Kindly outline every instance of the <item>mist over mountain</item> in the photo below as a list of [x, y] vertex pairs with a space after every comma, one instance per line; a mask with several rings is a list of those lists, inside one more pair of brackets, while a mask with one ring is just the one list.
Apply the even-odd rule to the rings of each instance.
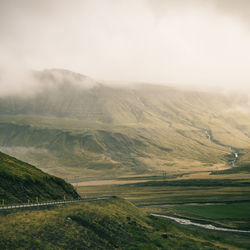
[[100, 82], [83, 75], [64, 70], [55, 69], [33, 72], [33, 78], [40, 90], [28, 96], [16, 95], [0, 97], [0, 142], [1, 150], [34, 164], [51, 173], [61, 176], [111, 176], [137, 174], [144, 174], [165, 171], [172, 173], [188, 171], [196, 165], [196, 171], [230, 167], [234, 152], [241, 152], [244, 162], [248, 161], [248, 157], [244, 157], [250, 146], [249, 139], [250, 134], [249, 125], [249, 97], [245, 94], [229, 94], [181, 90], [165, 86], [145, 84], [115, 85]]
[[[0, 0], [0, 214], [0, 249], [182, 249], [250, 249], [249, 233], [250, 229], [250, 70], [250, 0], [39, 0]], [[34, 203], [39, 201], [52, 201], [48, 203], [34, 206], [15, 206], [15, 203]], [[52, 202], [64, 199], [74, 200], [64, 203]]]
[[65, 0], [36, 1], [26, 0], [15, 1], [11, 0], [2, 0], [0, 4], [0, 27], [1, 31], [0, 48], [0, 79], [0, 93], [4, 84], [7, 90], [12, 86], [20, 90], [30, 85], [24, 81], [20, 81], [20, 77], [26, 78], [26, 72], [31, 69], [40, 70], [46, 68], [64, 68], [91, 76], [95, 79], [129, 82], [146, 82], [168, 84], [187, 87], [194, 86], [205, 89], [212, 87], [238, 89], [249, 92], [250, 73], [248, 67], [250, 60], [249, 45], [250, 41], [249, 0], [212, 0], [208, 1], [200, 0], [146, 0], [128, 1], [120, 0], [116, 1], [110, 0], [101, 1], [95, 0], [75, 0], [71, 3]]

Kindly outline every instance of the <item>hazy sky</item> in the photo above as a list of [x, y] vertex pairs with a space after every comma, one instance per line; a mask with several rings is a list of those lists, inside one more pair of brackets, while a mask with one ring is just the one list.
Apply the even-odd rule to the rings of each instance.
[[200, 86], [233, 86], [237, 88], [247, 88], [250, 84], [250, 0], [70, 0], [0, 0], [0, 78], [0, 84], [3, 85], [4, 74], [11, 76], [7, 79], [17, 79], [25, 69], [63, 68], [82, 73], [98, 79], [111, 80], [157, 82], [176, 84], [196, 84]]

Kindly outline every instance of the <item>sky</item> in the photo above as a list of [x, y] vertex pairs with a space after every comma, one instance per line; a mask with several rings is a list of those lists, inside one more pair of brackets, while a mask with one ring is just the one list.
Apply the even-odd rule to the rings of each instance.
[[141, 82], [160, 83], [177, 86], [222, 87], [245, 90], [250, 88], [250, 0], [70, 0], [0, 0], [0, 91], [4, 90], [3, 86], [14, 86], [21, 89], [25, 86], [24, 72], [29, 69], [40, 70], [51, 68], [61, 68], [75, 71], [99, 80], [129, 82]]

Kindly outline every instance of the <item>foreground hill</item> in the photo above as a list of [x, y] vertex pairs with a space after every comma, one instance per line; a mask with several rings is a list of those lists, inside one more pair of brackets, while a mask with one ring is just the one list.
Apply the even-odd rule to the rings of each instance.
[[[249, 164], [250, 135], [249, 100], [248, 95], [236, 94], [207, 93], [203, 92], [179, 90], [164, 86], [142, 84], [126, 86], [109, 85], [97, 82], [85, 76], [64, 70], [47, 70], [34, 73], [33, 80], [38, 85], [37, 90], [33, 95], [0, 97], [0, 149], [5, 152], [36, 165], [42, 169], [59, 176], [72, 178], [76, 176], [92, 177], [97, 176], [108, 177], [112, 176], [159, 173], [163, 171], [171, 173], [180, 173], [184, 172], [218, 170], [239, 164]], [[235, 152], [239, 157], [235, 160]]]
[[40, 201], [63, 199], [64, 195], [69, 199], [73, 199], [79, 197], [74, 188], [63, 180], [45, 173], [35, 167], [9, 156], [0, 152], [0, 201], [4, 200], [6, 204], [10, 203], [27, 202], [29, 198], [30, 202], [35, 201], [37, 196]]
[[203, 231], [196, 228], [186, 228], [164, 220], [147, 216], [144, 212], [125, 200], [117, 198], [107, 200], [81, 203], [53, 208], [48, 210], [20, 211], [13, 213], [0, 213], [0, 248], [3, 249], [233, 249], [238, 247], [246, 250], [249, 246], [249, 237], [242, 235], [236, 235], [232, 241], [229, 233], [224, 233]]

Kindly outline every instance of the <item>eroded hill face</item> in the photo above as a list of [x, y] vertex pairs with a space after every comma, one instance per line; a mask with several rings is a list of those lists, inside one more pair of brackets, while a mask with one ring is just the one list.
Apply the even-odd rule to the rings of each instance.
[[20, 202], [37, 202], [37, 197], [39, 201], [63, 200], [64, 198], [71, 199], [78, 198], [78, 195], [72, 186], [61, 179], [50, 175], [45, 173], [31, 165], [18, 160], [0, 152], [0, 197], [1, 201], [4, 200], [5, 204], [10, 204]]
[[114, 87], [97, 82], [87, 77], [67, 71], [55, 70], [48, 70], [41, 72], [36, 72], [34, 78], [37, 85], [42, 86], [34, 95], [26, 97], [16, 96], [0, 98], [0, 150], [35, 164], [41, 168], [60, 176], [72, 178], [77, 175], [82, 177], [97, 176], [113, 176], [156, 173], [163, 171], [174, 173], [219, 169], [227, 167], [234, 161], [236, 151], [239, 156], [237, 160], [239, 164], [241, 161], [248, 162], [248, 154], [250, 146], [250, 135], [249, 100], [247, 96], [236, 94], [227, 95], [211, 93], [184, 91], [162, 86], [145, 85], [147, 84]]

